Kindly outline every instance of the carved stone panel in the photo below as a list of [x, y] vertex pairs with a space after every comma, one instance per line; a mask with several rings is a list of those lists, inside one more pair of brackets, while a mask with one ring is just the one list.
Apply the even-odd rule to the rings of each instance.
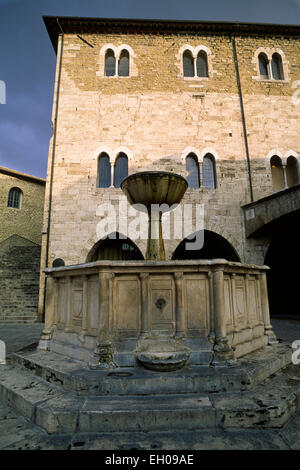
[[236, 300], [235, 304], [236, 306], [236, 310], [235, 315], [236, 313], [235, 324], [236, 324], [238, 328], [243, 328], [246, 326], [247, 322], [247, 309], [246, 296], [245, 281], [243, 277], [241, 276], [236, 276], [235, 283], [235, 290]]
[[83, 280], [79, 278], [80, 279], [74, 279], [72, 285], [72, 321], [73, 329], [76, 331], [81, 331], [82, 322], [83, 302]]
[[67, 282], [64, 280], [60, 280], [58, 284], [58, 317], [57, 328], [60, 329], [64, 329], [66, 325], [67, 319], [67, 305], [68, 297]]
[[115, 285], [115, 300], [114, 304], [115, 322], [118, 332], [118, 336], [130, 338], [131, 337], [137, 337], [140, 329], [140, 289], [139, 280], [136, 276], [128, 277], [123, 276], [116, 278]]
[[98, 332], [99, 324], [99, 282], [98, 276], [91, 276], [88, 283], [88, 333], [93, 336], [97, 336]]
[[249, 323], [253, 325], [257, 323], [258, 323], [259, 317], [258, 305], [257, 292], [256, 278], [255, 277], [251, 277], [248, 281], [248, 295]]
[[233, 325], [233, 305], [232, 292], [231, 281], [230, 277], [225, 276], [227, 277], [224, 277], [224, 302], [225, 310], [226, 324], [230, 331]]
[[207, 330], [209, 325], [209, 286], [208, 279], [204, 276], [198, 276], [185, 277], [185, 292], [184, 303], [186, 307], [186, 319], [188, 334], [192, 334], [194, 331]]
[[154, 281], [152, 278], [150, 285], [151, 292], [150, 297], [150, 307], [149, 311], [151, 312], [151, 326], [152, 330], [157, 331], [166, 331], [170, 332], [174, 331], [175, 325], [174, 298], [174, 286], [172, 280], [164, 278], [159, 280], [156, 278]]

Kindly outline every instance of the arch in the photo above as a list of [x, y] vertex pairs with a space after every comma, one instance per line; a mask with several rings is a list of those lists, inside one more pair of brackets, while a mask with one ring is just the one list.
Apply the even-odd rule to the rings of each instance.
[[204, 50], [200, 50], [197, 56], [196, 63], [197, 76], [200, 77], [208, 77], [208, 64], [207, 55], [205, 51]]
[[96, 242], [89, 252], [87, 256], [86, 262], [92, 262], [102, 260], [145, 260], [141, 252], [137, 246], [133, 241], [122, 234], [118, 232], [113, 232], [106, 237]]
[[109, 155], [105, 152], [102, 152], [99, 157], [98, 162], [98, 182], [97, 187], [103, 188], [107, 188], [111, 186], [111, 167]]
[[271, 169], [272, 181], [272, 185], [273, 189], [277, 191], [278, 190], [284, 189], [285, 184], [284, 183], [284, 172], [281, 159], [278, 155], [273, 155], [270, 160]]
[[272, 75], [273, 79], [278, 80], [284, 80], [283, 68], [281, 55], [279, 53], [275, 52], [272, 56], [271, 67], [272, 71]]
[[299, 315], [299, 278], [295, 273], [295, 266], [299, 266], [300, 260], [299, 240], [300, 232], [296, 222], [285, 227], [271, 242], [266, 253], [264, 263], [271, 268], [267, 272], [267, 279], [270, 315], [273, 316], [291, 317]]
[[195, 76], [194, 65], [194, 59], [191, 51], [189, 50], [185, 50], [183, 54], [183, 73], [184, 77], [193, 77]]
[[269, 63], [267, 55], [265, 53], [261, 52], [258, 56], [259, 68], [261, 78], [268, 79], [270, 78], [269, 71], [268, 63]]
[[8, 201], [7, 206], [12, 208], [21, 209], [22, 199], [22, 194], [23, 194], [20, 188], [14, 187], [10, 189], [8, 196]]
[[210, 188], [214, 189], [217, 187], [216, 176], [216, 172], [215, 159], [213, 155], [209, 153], [204, 156], [202, 164], [202, 185], [207, 188]]
[[[202, 162], [204, 157], [208, 154], [211, 154], [215, 161], [215, 162], [220, 159], [218, 154], [213, 148], [209, 147], [206, 147], [199, 153], [195, 151], [194, 154], [195, 152], [198, 156], [199, 163], [200, 162]], [[193, 151], [192, 149], [191, 151]]]
[[287, 159], [286, 167], [286, 171], [287, 185], [289, 187], [299, 184], [299, 170], [298, 163], [297, 159], [293, 156], [289, 156]]
[[190, 153], [186, 158], [186, 165], [187, 177], [186, 177], [188, 184], [189, 188], [199, 188], [200, 186], [200, 182], [199, 165], [197, 155], [193, 153]]
[[116, 63], [115, 52], [110, 48], [106, 50], [105, 57], [105, 76], [115, 76], [116, 74]]
[[114, 187], [119, 188], [121, 183], [125, 177], [126, 178], [128, 175], [128, 158], [126, 154], [122, 152], [120, 152], [115, 161], [114, 168]]
[[181, 241], [175, 250], [172, 257], [173, 260], [202, 259], [212, 259], [221, 258], [225, 259], [229, 261], [240, 262], [240, 259], [236, 251], [232, 245], [223, 237], [215, 232], [204, 230], [204, 234], [201, 235], [204, 236], [204, 242], [203, 246], [200, 250], [196, 250], [186, 249], [186, 243], [193, 243], [193, 239], [191, 238], [194, 234], [194, 239], [197, 233], [200, 234], [200, 232], [197, 232], [188, 237]]
[[130, 58], [129, 53], [127, 49], [123, 49], [120, 54], [120, 56], [118, 62], [118, 76], [123, 77], [128, 77], [130, 73], [129, 72], [129, 66]]

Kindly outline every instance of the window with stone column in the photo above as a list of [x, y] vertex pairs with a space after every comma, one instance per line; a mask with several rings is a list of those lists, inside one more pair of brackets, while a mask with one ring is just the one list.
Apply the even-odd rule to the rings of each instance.
[[293, 156], [289, 156], [287, 159], [286, 167], [285, 169], [286, 173], [286, 177], [287, 187], [295, 186], [295, 185], [299, 184], [299, 167], [297, 159]]
[[275, 191], [281, 190], [285, 188], [285, 176], [281, 158], [277, 155], [273, 155], [270, 161], [271, 168], [272, 182], [272, 186]]
[[111, 166], [110, 159], [107, 153], [103, 152], [102, 152], [99, 157], [98, 162], [98, 176], [97, 180], [98, 182], [97, 187], [102, 188], [107, 188], [111, 186]]
[[186, 167], [188, 187], [193, 189], [201, 187], [200, 186], [200, 179], [199, 164], [197, 155], [193, 153], [190, 153], [186, 158]]

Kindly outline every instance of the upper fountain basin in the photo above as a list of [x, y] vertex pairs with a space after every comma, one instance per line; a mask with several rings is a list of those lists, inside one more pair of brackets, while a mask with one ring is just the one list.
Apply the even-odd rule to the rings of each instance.
[[[164, 204], [171, 206], [180, 202], [188, 186], [188, 184], [185, 178], [177, 174], [163, 171], [145, 171], [132, 174], [127, 177], [122, 181], [121, 186], [122, 191], [125, 193], [130, 204], [143, 204], [149, 210], [153, 204]], [[167, 208], [161, 212], [167, 211]]]

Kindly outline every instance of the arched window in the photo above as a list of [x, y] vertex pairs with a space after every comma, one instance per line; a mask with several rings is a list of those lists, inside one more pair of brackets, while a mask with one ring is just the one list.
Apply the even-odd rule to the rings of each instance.
[[272, 156], [272, 157], [270, 161], [271, 167], [272, 181], [272, 185], [274, 190], [279, 190], [284, 189], [284, 173], [282, 163], [280, 158], [276, 155]]
[[60, 258], [56, 258], [53, 262], [52, 265], [54, 268], [61, 267], [65, 266], [65, 264], [64, 260]]
[[269, 75], [268, 60], [267, 56], [263, 53], [260, 53], [258, 57], [259, 65], [259, 67], [261, 78], [268, 79], [270, 78]]
[[114, 51], [112, 49], [108, 49], [106, 52], [105, 57], [105, 76], [115, 76], [116, 72], [116, 63]]
[[272, 75], [275, 80], [282, 80], [284, 79], [282, 63], [282, 59], [279, 53], [274, 53], [272, 57], [271, 67], [272, 69]]
[[22, 195], [22, 191], [18, 188], [11, 188], [9, 192], [8, 199], [8, 207], [10, 207], [20, 209], [21, 207]]
[[192, 55], [190, 51], [188, 50], [186, 50], [183, 54], [183, 73], [184, 77], [194, 77], [194, 60]]
[[196, 63], [197, 75], [199, 77], [208, 77], [208, 72], [207, 53], [206, 55], [205, 51], [200, 51], [198, 54]]
[[120, 153], [115, 162], [114, 171], [114, 187], [119, 188], [121, 183], [125, 177], [126, 178], [128, 175], [128, 159], [125, 153]]
[[102, 188], [106, 188], [111, 186], [111, 166], [109, 157], [104, 151], [100, 156], [98, 162], [98, 187]]
[[127, 76], [125, 77], [129, 76], [129, 52], [125, 49], [121, 52], [118, 65], [118, 75], [123, 77]]
[[298, 163], [295, 157], [291, 156], [289, 156], [287, 160], [286, 171], [287, 182], [287, 186], [290, 187], [299, 184], [298, 164]]
[[210, 154], [206, 154], [203, 159], [202, 170], [202, 183], [204, 187], [209, 188], [216, 188], [216, 176], [215, 161], [214, 156]]
[[186, 158], [186, 163], [187, 179], [186, 177], [188, 184], [189, 188], [198, 188], [200, 187], [199, 168], [198, 160], [196, 155], [192, 153], [190, 153]]

